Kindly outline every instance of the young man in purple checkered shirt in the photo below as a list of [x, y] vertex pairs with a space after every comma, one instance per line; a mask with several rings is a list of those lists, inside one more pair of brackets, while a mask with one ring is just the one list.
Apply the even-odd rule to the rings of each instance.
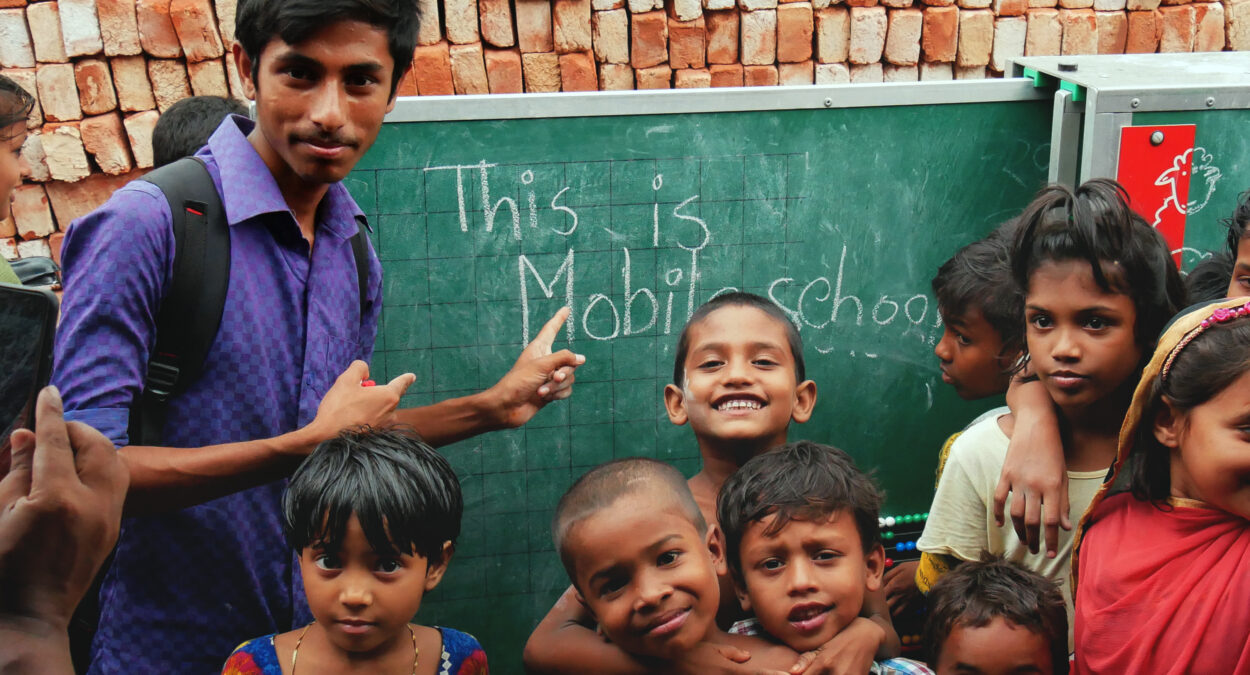
[[141, 390], [159, 306], [170, 282], [173, 254], [171, 217], [165, 197], [151, 184], [137, 180], [117, 191], [105, 205], [74, 223], [64, 243], [65, 283], [64, 319], [57, 337], [55, 382], [65, 397], [66, 417], [96, 426], [118, 446], [132, 476], [122, 533], [102, 590], [100, 627], [93, 645], [91, 673], [216, 673], [234, 646], [250, 636], [286, 631], [310, 621], [296, 561], [281, 535], [280, 497], [285, 478], [315, 446], [348, 425], [410, 423], [435, 445], [526, 422], [548, 401], [569, 396], [574, 370], [584, 359], [566, 350], [551, 354], [551, 344], [568, 311], [559, 312], [498, 383], [480, 394], [413, 409], [395, 409], [414, 375], [404, 374], [385, 386], [365, 387], [381, 304], [381, 265], [370, 250], [366, 306], [361, 308], [351, 243], [361, 211], [340, 182], [374, 142], [416, 45], [416, 0], [238, 0], [234, 57], [247, 95], [256, 101], [256, 123], [236, 116], [223, 122], [200, 153], [223, 200], [231, 241], [230, 280], [221, 325], [198, 381], [169, 404], [162, 448], [126, 446], [129, 411]]

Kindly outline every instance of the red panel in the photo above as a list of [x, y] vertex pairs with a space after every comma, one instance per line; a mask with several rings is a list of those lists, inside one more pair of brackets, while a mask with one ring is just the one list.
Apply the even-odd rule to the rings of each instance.
[[[1128, 190], [1133, 208], [1162, 233], [1179, 266], [1184, 239], [1195, 136], [1195, 125], [1169, 125], [1165, 126], [1131, 126], [1122, 128], [1117, 174], [1117, 179]], [[1152, 143], [1151, 138], [1157, 131], [1163, 135], [1160, 144]]]

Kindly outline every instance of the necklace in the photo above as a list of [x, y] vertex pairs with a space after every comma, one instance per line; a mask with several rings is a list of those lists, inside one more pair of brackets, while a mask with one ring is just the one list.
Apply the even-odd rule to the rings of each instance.
[[[292, 654], [291, 667], [291, 675], [295, 674], [296, 663], [300, 646], [308, 629], [316, 622], [314, 621], [306, 626], [301, 632], [298, 638]], [[410, 623], [408, 626], [413, 644], [414, 656], [412, 675], [416, 675], [419, 656], [419, 650], [417, 646], [415, 631]]]

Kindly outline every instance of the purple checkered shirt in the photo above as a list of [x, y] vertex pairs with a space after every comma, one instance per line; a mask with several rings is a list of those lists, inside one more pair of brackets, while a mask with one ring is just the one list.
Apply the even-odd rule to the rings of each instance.
[[[297, 429], [313, 420], [319, 401], [353, 358], [370, 359], [381, 305], [381, 266], [374, 254], [370, 259], [370, 309], [361, 316], [357, 274], [350, 239], [358, 230], [359, 209], [342, 184], [331, 185], [318, 211], [312, 254], [271, 173], [245, 137], [254, 123], [236, 116], [223, 122], [200, 153], [221, 195], [230, 228], [231, 254], [229, 288], [218, 334], [208, 354], [201, 379], [169, 404], [163, 444], [173, 447], [191, 447], [272, 437]], [[283, 539], [280, 500], [283, 480], [170, 514], [125, 519], [114, 559], [101, 592], [101, 624], [93, 648], [92, 673], [217, 673], [233, 648], [248, 638], [291, 629], [310, 620], [296, 558]], [[154, 335], [154, 317], [171, 278], [174, 242], [168, 203], [155, 185], [133, 180], [95, 211], [72, 224], [64, 243], [65, 292], [61, 324], [56, 338], [54, 381], [63, 394], [68, 418], [93, 425], [120, 446], [125, 444], [130, 406], [140, 392]]]

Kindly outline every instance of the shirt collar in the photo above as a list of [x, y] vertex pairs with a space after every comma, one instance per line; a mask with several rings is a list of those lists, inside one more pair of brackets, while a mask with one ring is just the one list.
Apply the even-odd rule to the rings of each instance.
[[[229, 115], [219, 126], [201, 152], [210, 155], [218, 167], [222, 198], [228, 224], [232, 226], [263, 214], [280, 213], [292, 214], [271, 172], [246, 137], [255, 127], [255, 121], [236, 115]], [[317, 226], [332, 235], [345, 239], [355, 235], [364, 219], [364, 215], [341, 181], [330, 185], [317, 214]]]

